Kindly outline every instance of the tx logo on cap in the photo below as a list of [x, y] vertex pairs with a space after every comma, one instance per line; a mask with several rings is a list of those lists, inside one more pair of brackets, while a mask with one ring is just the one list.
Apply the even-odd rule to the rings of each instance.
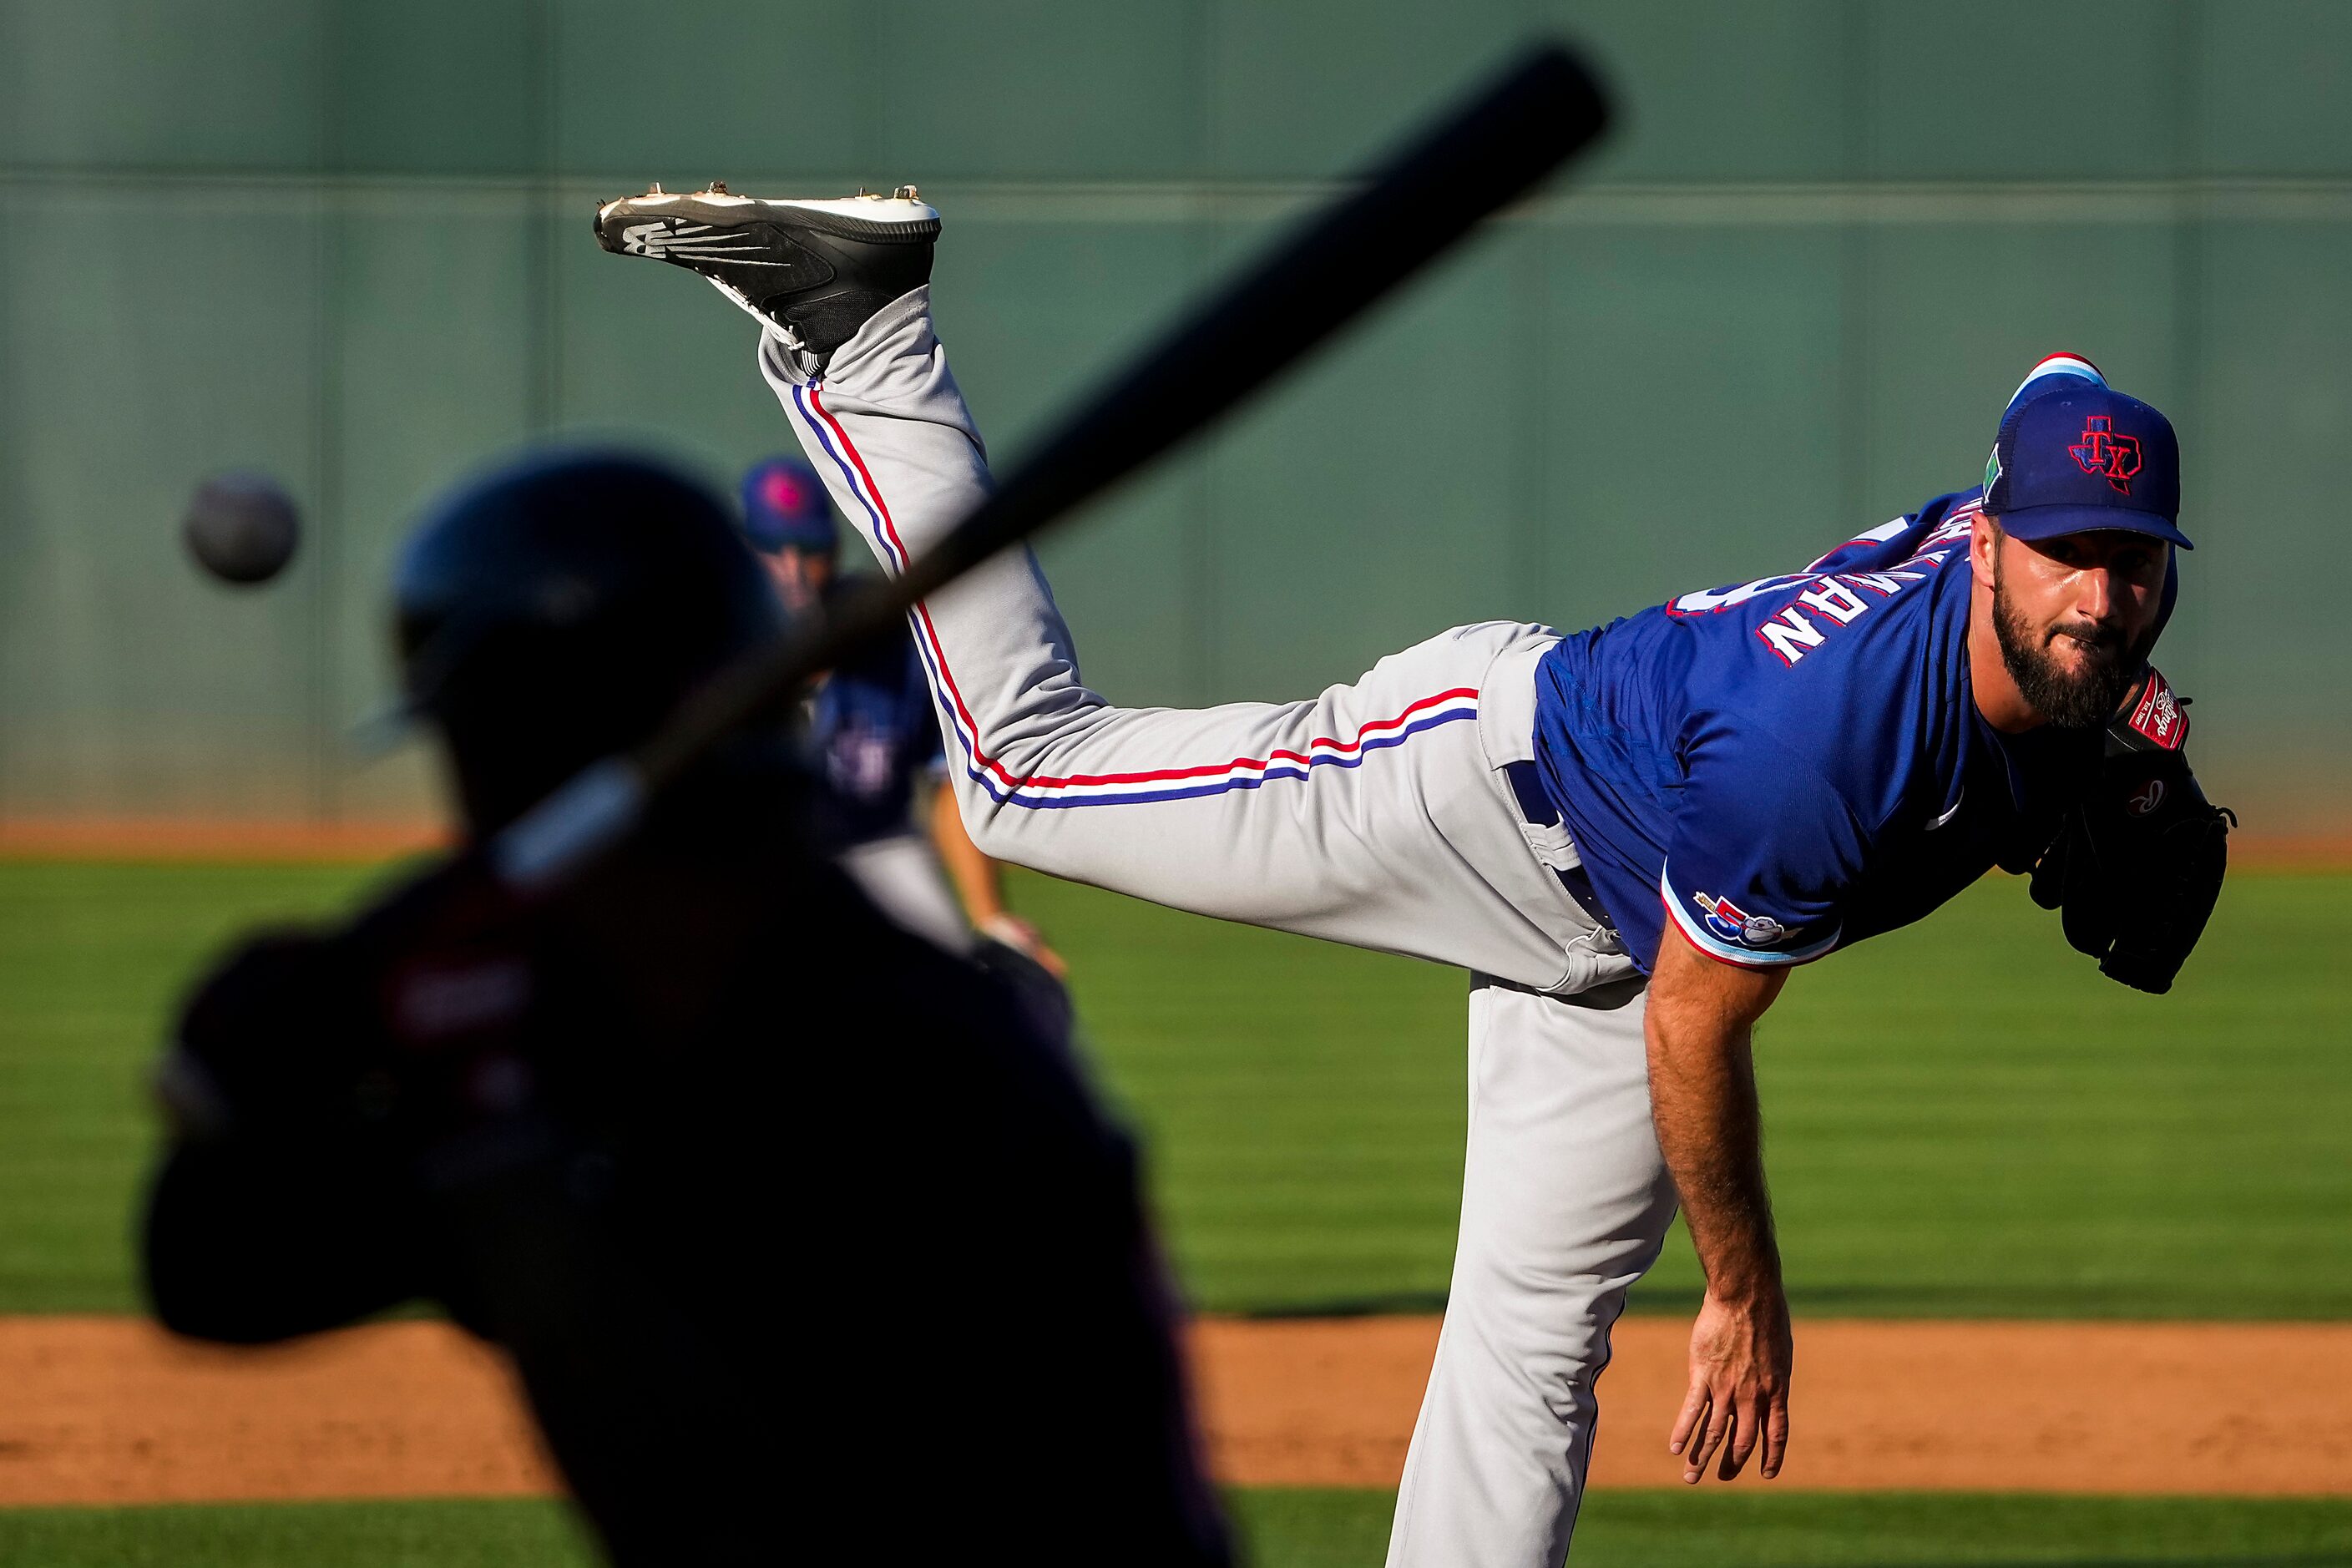
[[2079, 443], [2067, 448], [2084, 474], [2103, 475], [2116, 492], [2130, 495], [2130, 479], [2140, 471], [2142, 460], [2141, 445], [2137, 437], [2113, 432], [2111, 416], [2087, 415]]

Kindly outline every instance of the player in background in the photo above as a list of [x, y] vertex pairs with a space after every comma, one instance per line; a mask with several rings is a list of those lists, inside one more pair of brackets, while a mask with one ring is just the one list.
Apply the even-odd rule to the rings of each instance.
[[[2181, 751], [2188, 721], [2148, 658], [2175, 601], [2179, 455], [2170, 423], [2076, 356], [2037, 363], [2000, 415], [1983, 485], [1940, 495], [1799, 570], [1681, 597], [1582, 632], [1500, 621], [1451, 628], [1307, 700], [1182, 710], [1118, 708], [1084, 685], [1070, 634], [1030, 552], [1008, 550], [916, 607], [918, 647], [952, 731], [959, 803], [978, 843], [1014, 862], [1187, 910], [1470, 969], [1468, 1118], [1462, 1216], [1444, 1322], [1396, 1503], [1391, 1568], [1557, 1568], [1570, 1541], [1594, 1434], [1611, 1328], [1681, 1205], [1707, 1284], [1691, 1336], [1687, 1399], [1667, 1440], [1687, 1479], [1778, 1470], [1788, 1442], [1792, 1336], [1764, 1169], [1750, 1034], [1796, 966], [1924, 917], [1994, 868], [2033, 872], [2036, 901], [2063, 910], [2065, 936], [2118, 982], [2164, 992], [2200, 933], [2224, 874], [2223, 814], [2204, 802]], [[921, 556], [989, 493], [985, 450], [933, 326], [928, 278], [940, 217], [907, 189], [893, 198], [761, 202], [716, 190], [609, 202], [596, 218], [604, 248], [691, 268], [762, 323], [759, 364], [812, 459], [887, 570]]]
[[[973, 845], [956, 805], [929, 686], [911, 639], [902, 639], [830, 673], [808, 699], [806, 733], [816, 773], [826, 787], [820, 831], [871, 897], [908, 928], [953, 952], [968, 947], [974, 933], [1030, 957], [1058, 980], [1066, 973], [1064, 963], [1032, 924], [1006, 907], [1002, 866]], [[742, 531], [771, 577], [788, 615], [802, 615], [843, 589], [848, 580], [837, 572], [838, 532], [835, 514], [819, 475], [798, 457], [775, 456], [751, 466], [740, 481]]]

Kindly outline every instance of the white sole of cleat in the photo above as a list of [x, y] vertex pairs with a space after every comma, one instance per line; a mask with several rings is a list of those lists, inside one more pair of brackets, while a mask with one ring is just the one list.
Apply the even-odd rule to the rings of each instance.
[[903, 197], [861, 196], [835, 199], [761, 199], [719, 192], [676, 194], [656, 192], [604, 203], [597, 212], [600, 226], [624, 208], [627, 216], [647, 219], [679, 219], [722, 225], [739, 224], [770, 216], [786, 221], [814, 221], [818, 227], [831, 226], [826, 220], [845, 226], [853, 233], [863, 228], [878, 231], [877, 237], [892, 230], [919, 230], [940, 222], [938, 211], [924, 202]]

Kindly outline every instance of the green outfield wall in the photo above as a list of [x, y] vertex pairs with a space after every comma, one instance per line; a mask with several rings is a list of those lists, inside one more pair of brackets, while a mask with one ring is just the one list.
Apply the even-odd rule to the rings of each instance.
[[[525, 439], [612, 437], [657, 446], [718, 479], [786, 438], [741, 317], [685, 275], [599, 253], [587, 227], [593, 198], [724, 175], [740, 190], [817, 195], [915, 180], [948, 216], [936, 283], [941, 329], [996, 452], [1007, 455], [1205, 280], [1539, 26], [1587, 42], [1624, 100], [1622, 129], [1579, 180], [1535, 199], [1210, 443], [1125, 490], [1046, 551], [1095, 683], [1125, 702], [1297, 695], [1451, 623], [1506, 616], [1580, 626], [1683, 590], [1775, 572], [1979, 474], [2004, 398], [2039, 353], [2072, 348], [2174, 416], [2187, 453], [2187, 590], [2162, 662], [2197, 697], [2201, 769], [2268, 834], [2352, 834], [2352, 658], [2336, 602], [2352, 580], [2352, 5], [2333, 0], [1612, 1], [811, 0], [0, 0], [0, 822], [168, 816], [360, 823], [430, 807], [415, 758], [361, 764], [345, 735], [386, 690], [380, 603], [391, 550], [423, 500], [455, 476]], [[173, 532], [191, 481], [228, 465], [278, 471], [310, 510], [310, 546], [286, 582], [241, 595], [194, 579]]]

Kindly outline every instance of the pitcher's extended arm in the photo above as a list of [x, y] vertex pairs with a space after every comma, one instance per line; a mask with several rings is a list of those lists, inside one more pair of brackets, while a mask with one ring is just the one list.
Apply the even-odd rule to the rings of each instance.
[[1762, 1163], [1760, 1120], [1750, 1049], [1750, 1028], [1779, 994], [1787, 971], [1741, 968], [1702, 954], [1669, 922], [1654, 967], [1645, 1024], [1654, 1114], [1659, 1142], [1675, 1184], [1707, 1285], [1691, 1342], [1689, 1390], [1670, 1438], [1670, 1451], [1685, 1455], [1685, 1481], [1697, 1482], [1720, 1447], [1722, 1479], [1731, 1479], [1762, 1442], [1761, 1473], [1769, 1479], [1779, 1471], [1786, 1447], [1792, 1343]]

